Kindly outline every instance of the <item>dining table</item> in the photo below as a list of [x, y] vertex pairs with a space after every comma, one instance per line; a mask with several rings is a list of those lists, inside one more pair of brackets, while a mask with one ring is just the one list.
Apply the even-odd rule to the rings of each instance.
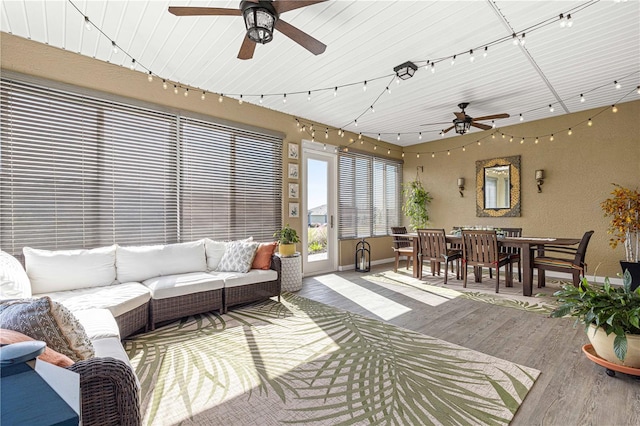
[[[523, 296], [532, 296], [533, 292], [533, 262], [536, 249], [540, 255], [544, 252], [544, 245], [559, 245], [568, 246], [580, 244], [581, 238], [564, 238], [542, 237], [498, 237], [498, 244], [507, 247], [515, 247], [520, 248], [522, 267]], [[419, 238], [417, 233], [408, 233], [404, 234], [389, 234], [395, 237], [404, 237], [411, 238], [413, 250], [412, 255], [414, 268], [413, 269], [413, 277], [417, 278], [421, 278], [422, 263], [421, 262]], [[451, 235], [447, 234], [446, 239], [447, 243], [454, 244], [462, 244], [462, 235]]]

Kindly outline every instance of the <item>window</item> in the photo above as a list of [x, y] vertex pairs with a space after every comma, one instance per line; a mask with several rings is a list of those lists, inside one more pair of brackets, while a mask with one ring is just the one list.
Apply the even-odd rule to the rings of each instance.
[[207, 237], [225, 239], [253, 236], [256, 240], [270, 239], [281, 223], [281, 158], [282, 140], [272, 136], [181, 116], [171, 112], [141, 107], [15, 80], [2, 78], [0, 89], [1, 123], [0, 139], [0, 247], [16, 255], [25, 246], [48, 249], [88, 248], [118, 243], [123, 245], [172, 243]]
[[388, 235], [391, 226], [397, 226], [401, 223], [402, 179], [402, 162], [359, 153], [340, 153], [339, 160], [339, 202], [338, 211], [339, 238], [362, 238], [374, 236]]

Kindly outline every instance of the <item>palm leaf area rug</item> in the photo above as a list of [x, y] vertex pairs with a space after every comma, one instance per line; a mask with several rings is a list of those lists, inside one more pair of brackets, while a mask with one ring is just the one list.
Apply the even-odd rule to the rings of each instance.
[[468, 424], [508, 424], [539, 375], [538, 371], [383, 322], [341, 310], [285, 292], [280, 303], [272, 300], [239, 308], [223, 315], [212, 313], [192, 316], [125, 341], [125, 348], [141, 383], [141, 401], [145, 425], [193, 424], [252, 425], [318, 425], [389, 424], [393, 425]]

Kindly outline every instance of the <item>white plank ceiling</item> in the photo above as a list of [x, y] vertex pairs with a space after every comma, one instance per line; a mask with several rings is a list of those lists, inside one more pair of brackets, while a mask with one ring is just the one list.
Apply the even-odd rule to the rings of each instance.
[[[508, 112], [512, 117], [495, 121], [498, 127], [519, 123], [519, 114], [529, 121], [640, 99], [636, 88], [640, 85], [640, 1], [500, 1], [328, 1], [281, 14], [281, 18], [328, 45], [325, 53], [315, 56], [277, 31], [271, 43], [257, 46], [253, 60], [236, 59], [246, 29], [240, 16], [176, 17], [168, 12], [168, 6], [240, 7], [238, 1], [141, 0], [131, 1], [99, 0], [86, 1], [38, 0], [2, 0], [0, 30], [125, 67], [135, 59], [137, 72], [152, 73], [160, 91], [162, 79], [197, 92], [193, 102], [197, 102], [202, 91], [217, 97], [219, 93], [256, 104], [264, 94], [263, 106], [297, 116], [304, 122], [322, 123], [321, 131], [349, 130], [403, 146], [439, 139], [440, 130], [450, 126], [459, 102], [470, 102], [467, 113], [475, 117]], [[413, 78], [395, 84], [393, 67], [409, 60], [420, 66]], [[573, 26], [561, 28], [559, 14], [572, 15]], [[525, 34], [525, 46], [512, 44], [512, 33]], [[428, 61], [435, 61], [435, 74], [425, 67]], [[84, 15], [96, 26], [86, 30]], [[474, 49], [475, 61], [469, 62], [469, 49]], [[119, 46], [116, 54], [112, 48], [112, 40]], [[623, 86], [616, 90], [614, 80]], [[452, 130], [445, 137], [457, 136]], [[587, 101], [580, 102], [581, 93]]]

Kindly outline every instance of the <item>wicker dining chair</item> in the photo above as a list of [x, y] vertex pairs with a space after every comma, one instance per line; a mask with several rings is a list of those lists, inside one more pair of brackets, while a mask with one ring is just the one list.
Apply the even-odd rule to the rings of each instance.
[[[412, 264], [413, 260], [413, 252], [412, 239], [408, 237], [393, 236], [393, 248], [395, 256], [394, 272], [398, 272], [397, 271], [399, 264], [400, 257], [402, 256], [406, 257], [406, 268], [408, 269], [410, 264]], [[406, 227], [402, 226], [403, 227], [391, 227], [391, 234], [406, 234], [407, 232]]]
[[545, 276], [544, 271], [549, 270], [559, 272], [566, 272], [572, 274], [573, 281], [573, 285], [578, 287], [580, 282], [580, 278], [585, 276], [587, 265], [585, 261], [587, 246], [594, 231], [588, 231], [583, 236], [577, 248], [568, 246], [563, 246], [545, 245], [543, 254], [534, 258], [533, 263], [533, 267], [538, 269], [538, 287], [545, 287]]
[[498, 247], [498, 241], [496, 231], [462, 230], [463, 250], [463, 287], [466, 288], [467, 280], [467, 266], [473, 266], [477, 283], [481, 280], [482, 272], [482, 267], [496, 268], [496, 288], [495, 292], [499, 293], [499, 268], [506, 265], [506, 286], [512, 286], [512, 264], [509, 259], [509, 255], [505, 253], [500, 253]]
[[[418, 229], [417, 232], [419, 237], [421, 265], [426, 261], [430, 261], [432, 275], [435, 276], [436, 269], [439, 277], [441, 273], [441, 262], [445, 262], [444, 284], [447, 284], [448, 272], [448, 267], [450, 263], [453, 267], [454, 260], [456, 265], [456, 279], [460, 279], [460, 260], [462, 256], [461, 250], [452, 249], [447, 247], [446, 236], [444, 229]], [[422, 278], [422, 271], [419, 271], [419, 278]]]

